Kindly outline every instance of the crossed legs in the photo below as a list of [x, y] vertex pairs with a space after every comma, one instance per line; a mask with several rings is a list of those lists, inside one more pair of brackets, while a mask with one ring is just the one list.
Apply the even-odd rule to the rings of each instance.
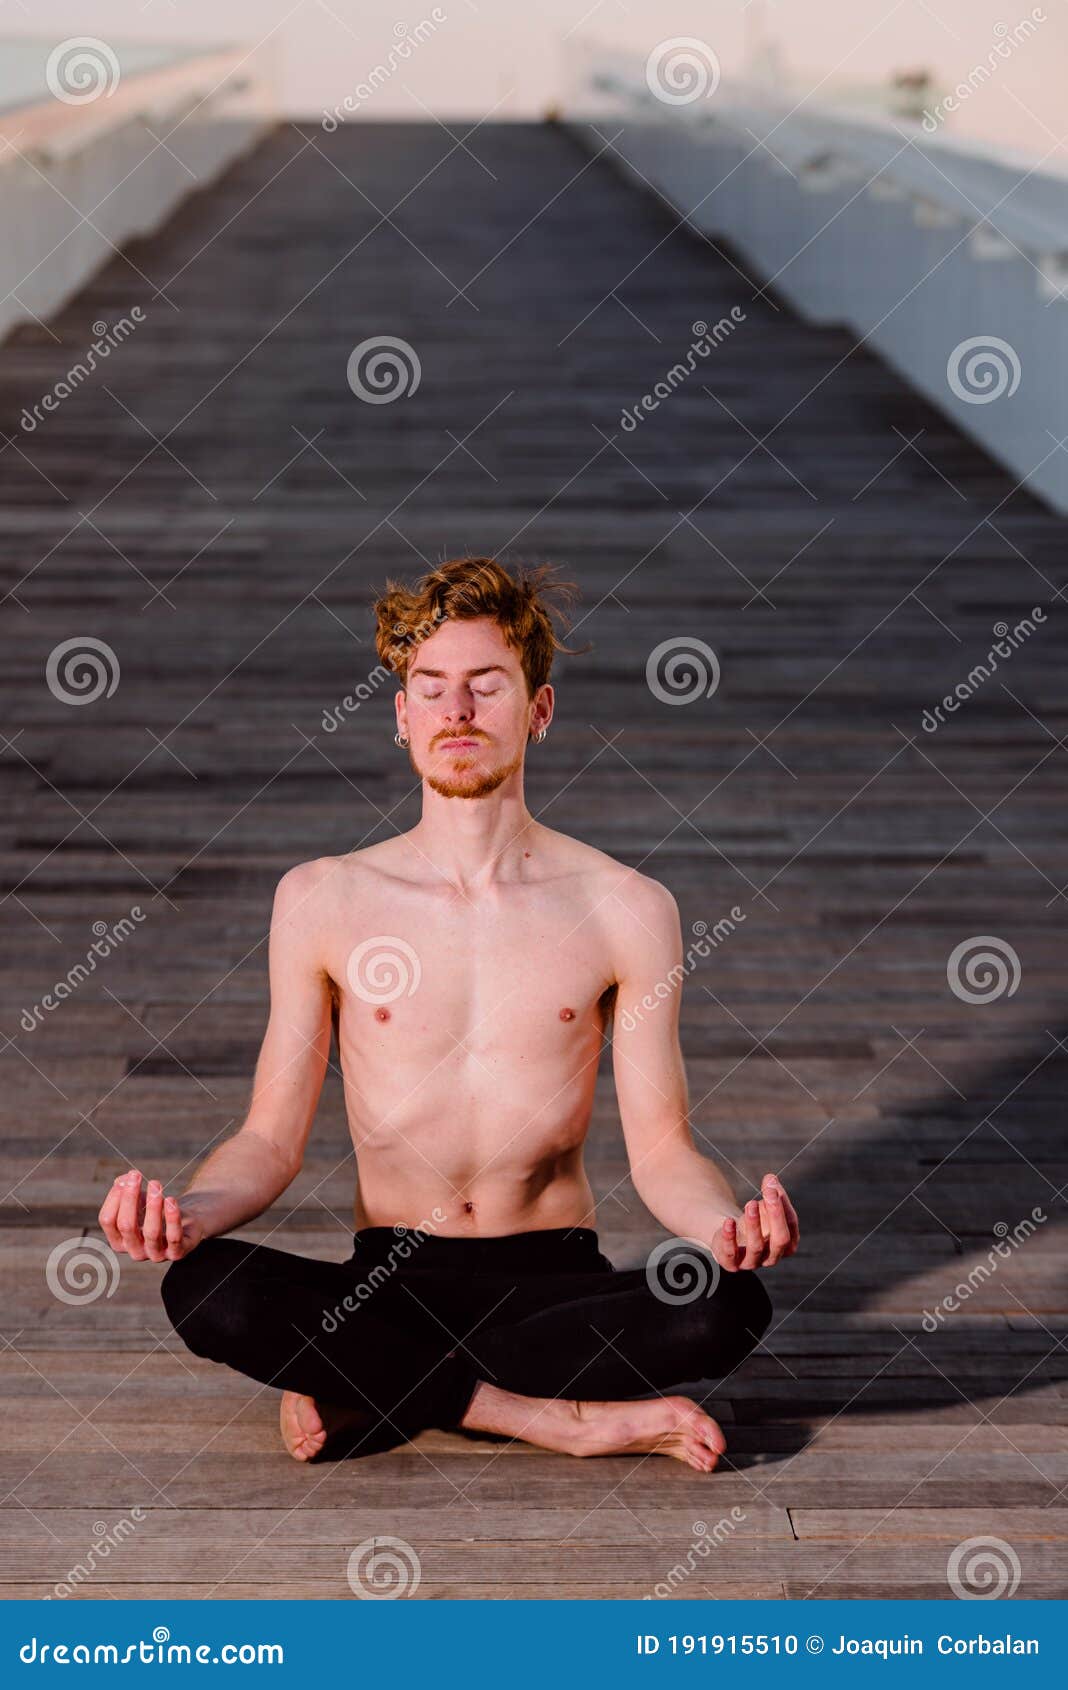
[[756, 1272], [721, 1273], [712, 1293], [683, 1301], [656, 1296], [643, 1269], [604, 1271], [468, 1272], [430, 1264], [428, 1251], [380, 1279], [364, 1298], [352, 1294], [362, 1285], [355, 1262], [329, 1263], [226, 1237], [209, 1239], [168, 1269], [161, 1288], [168, 1315], [189, 1349], [283, 1390], [282, 1425], [287, 1446], [298, 1459], [387, 1449], [429, 1425], [486, 1431], [581, 1455], [656, 1448], [705, 1471], [714, 1467], [726, 1445], [715, 1421], [687, 1397], [661, 1394], [681, 1381], [718, 1378], [733, 1370], [758, 1343], [771, 1318], [771, 1302]]

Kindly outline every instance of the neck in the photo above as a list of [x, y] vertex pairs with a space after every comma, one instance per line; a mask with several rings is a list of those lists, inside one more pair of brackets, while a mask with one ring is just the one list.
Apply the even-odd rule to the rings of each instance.
[[495, 791], [479, 799], [447, 798], [424, 783], [422, 819], [408, 834], [413, 845], [430, 861], [444, 880], [464, 891], [481, 889], [495, 882], [519, 878], [525, 852], [531, 851], [539, 827], [525, 805], [521, 778], [513, 777]]

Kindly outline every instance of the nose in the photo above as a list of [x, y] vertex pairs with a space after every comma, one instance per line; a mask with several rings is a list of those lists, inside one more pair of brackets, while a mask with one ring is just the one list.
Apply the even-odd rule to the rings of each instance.
[[465, 695], [460, 691], [446, 706], [443, 713], [444, 719], [450, 728], [468, 723], [472, 720], [474, 713], [474, 706], [469, 694]]

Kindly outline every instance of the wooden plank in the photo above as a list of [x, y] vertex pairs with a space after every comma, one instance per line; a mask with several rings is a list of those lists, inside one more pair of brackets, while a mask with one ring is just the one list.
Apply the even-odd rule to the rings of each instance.
[[[295, 1581], [257, 1584], [230, 1582], [220, 1585], [175, 1582], [123, 1584], [118, 1588], [124, 1600], [356, 1600], [350, 1584], [336, 1576], [309, 1583]], [[645, 1584], [600, 1585], [595, 1583], [533, 1584], [524, 1581], [513, 1585], [496, 1584], [419, 1583], [412, 1600], [640, 1600], [650, 1594]], [[719, 1585], [689, 1584], [677, 1589], [666, 1588], [660, 1600], [782, 1601], [783, 1585], [778, 1580], [731, 1580]], [[0, 1600], [38, 1600], [51, 1592], [51, 1585], [19, 1583], [0, 1585]], [[67, 1600], [100, 1600], [101, 1590], [91, 1583], [73, 1587]]]
[[973, 1510], [963, 1509], [932, 1510], [901, 1506], [888, 1515], [880, 1511], [799, 1508], [789, 1511], [798, 1539], [816, 1538], [846, 1541], [905, 1542], [914, 1544], [931, 1539], [956, 1543], [975, 1535], [997, 1535], [1015, 1544], [1025, 1541], [1068, 1541], [1068, 1508], [1053, 1506], [1034, 1509]]
[[[898, 1582], [882, 1577], [867, 1581], [849, 1581], [836, 1577], [815, 1582], [810, 1579], [788, 1579], [783, 1582], [786, 1599], [793, 1601], [883, 1600], [945, 1601], [954, 1595], [946, 1580], [933, 1579], [926, 1582], [911, 1579]], [[1041, 1579], [1021, 1584], [1011, 1595], [1006, 1590], [999, 1601], [1063, 1601], [1068, 1593], [1068, 1578], [1057, 1577], [1047, 1580]]]
[[[623, 1544], [532, 1539], [522, 1542], [434, 1542], [421, 1535], [412, 1545], [423, 1577], [436, 1582], [560, 1584], [572, 1579], [601, 1584], [642, 1583], [651, 1596], [658, 1585], [715, 1582], [715, 1567], [722, 1565], [724, 1576], [756, 1582], [767, 1576], [767, 1545], [732, 1541], [703, 1555], [693, 1551], [693, 1539]], [[68, 1583], [79, 1561], [97, 1583], [118, 1590], [124, 1583], [218, 1581], [316, 1583], [344, 1572], [348, 1556], [361, 1540], [353, 1537], [348, 1544], [301, 1543], [298, 1572], [292, 1547], [281, 1533], [254, 1543], [228, 1542], [215, 1531], [196, 1543], [143, 1542], [137, 1534], [119, 1543], [94, 1565], [86, 1542], [0, 1548], [0, 1578]], [[945, 1577], [948, 1549], [943, 1543], [844, 1545], [811, 1539], [781, 1546], [775, 1555], [784, 1576], [890, 1581]], [[1017, 1549], [1025, 1581], [1068, 1578], [1068, 1543], [1029, 1541]]]
[[[689, 1544], [697, 1534], [696, 1519], [715, 1526], [692, 1509], [640, 1505], [634, 1509], [612, 1498], [592, 1510], [534, 1505], [500, 1505], [487, 1514], [455, 1503], [417, 1509], [395, 1508], [374, 1511], [355, 1504], [348, 1507], [227, 1509], [223, 1521], [216, 1509], [175, 1509], [144, 1503], [133, 1532], [139, 1543], [197, 1544], [216, 1538], [222, 1529], [228, 1544], [257, 1543], [278, 1532], [285, 1543], [349, 1544], [387, 1531], [413, 1542], [567, 1540], [579, 1543]], [[0, 1545], [50, 1548], [53, 1534], [66, 1544], [90, 1544], [99, 1516], [89, 1510], [46, 1508], [37, 1519], [25, 1508], [10, 1505], [0, 1509]], [[794, 1541], [790, 1519], [785, 1509], [755, 1501], [726, 1523], [732, 1541]], [[113, 1532], [115, 1522], [104, 1521]]]

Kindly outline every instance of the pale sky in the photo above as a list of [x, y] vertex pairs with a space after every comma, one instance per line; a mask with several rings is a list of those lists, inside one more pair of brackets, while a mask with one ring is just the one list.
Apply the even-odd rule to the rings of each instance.
[[[952, 133], [1018, 146], [1036, 158], [1057, 145], [1068, 124], [1068, 0], [1044, 0], [1036, 7], [1022, 0], [724, 0], [677, 4], [669, 0], [624, 0], [582, 0], [439, 0], [434, 28], [362, 106], [367, 118], [407, 118], [478, 119], [495, 106], [497, 118], [537, 118], [560, 93], [560, 57], [578, 35], [632, 48], [643, 58], [666, 37], [691, 36], [712, 48], [727, 78], [739, 72], [762, 34], [776, 41], [801, 95], [826, 79], [824, 91], [883, 78], [893, 71], [927, 68], [949, 89], [979, 65], [994, 61], [996, 69], [946, 127]], [[320, 114], [357, 88], [374, 65], [386, 63], [392, 43], [435, 12], [433, 0], [162, 0], [0, 0], [0, 34], [62, 38], [90, 34], [106, 41], [269, 42], [276, 54], [284, 110], [300, 115]], [[1036, 34], [1001, 60], [989, 60], [994, 47], [1019, 21], [1032, 17]]]

